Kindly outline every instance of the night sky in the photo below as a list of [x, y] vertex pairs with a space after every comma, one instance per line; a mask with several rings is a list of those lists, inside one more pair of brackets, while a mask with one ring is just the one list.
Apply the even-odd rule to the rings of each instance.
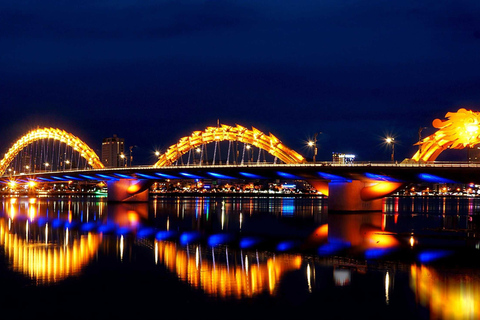
[[49, 1], [0, 0], [0, 150], [2, 154], [27, 131], [38, 126], [58, 127], [77, 135], [100, 154], [101, 139], [116, 134], [125, 139], [127, 145], [135, 145], [136, 164], [153, 163], [151, 155], [156, 148], [165, 149], [183, 136], [219, 122], [232, 125], [239, 124], [275, 134], [286, 145], [308, 157], [312, 154], [304, 145], [318, 131], [319, 160], [331, 160], [332, 152], [354, 153], [359, 161], [389, 161], [391, 152], [381, 143], [386, 135], [395, 135], [397, 160], [410, 157], [416, 149], [419, 128], [424, 126], [423, 136], [434, 133], [431, 121], [461, 107], [480, 111], [480, 1], [341, 0], [297, 1], [222, 0], [212, 1], [115, 0]]

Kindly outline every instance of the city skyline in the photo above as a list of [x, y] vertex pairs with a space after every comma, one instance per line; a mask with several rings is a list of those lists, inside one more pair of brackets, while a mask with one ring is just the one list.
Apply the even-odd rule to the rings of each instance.
[[[460, 108], [480, 110], [479, 76], [480, 26], [476, 18], [480, 12], [480, 5], [474, 1], [420, 3], [396, 1], [385, 3], [380, 1], [358, 2], [290, 2], [261, 3], [253, 1], [199, 1], [93, 2], [87, 1], [81, 4], [44, 2], [35, 4], [17, 1], [0, 4], [2, 15], [0, 42], [4, 49], [0, 57], [0, 99], [2, 106], [0, 125], [0, 152], [4, 153], [16, 139], [37, 126], [58, 127], [78, 136], [100, 154], [102, 139], [116, 134], [125, 139], [126, 146], [135, 146], [134, 153], [142, 164], [150, 164], [154, 150], [163, 150], [191, 132], [221, 123], [232, 125], [238, 124], [276, 135], [286, 146], [310, 158], [314, 154], [305, 144], [318, 133], [318, 160], [330, 161], [333, 152], [356, 154], [358, 161], [390, 161], [390, 151], [383, 141], [388, 135], [395, 138], [395, 157], [400, 161], [416, 152], [419, 128], [424, 128], [422, 136], [433, 134], [432, 121]], [[466, 157], [466, 151], [460, 151], [460, 157]]]

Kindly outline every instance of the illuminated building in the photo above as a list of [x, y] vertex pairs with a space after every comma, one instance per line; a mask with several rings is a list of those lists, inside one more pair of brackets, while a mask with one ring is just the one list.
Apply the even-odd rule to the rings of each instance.
[[333, 153], [332, 156], [332, 160], [334, 164], [350, 164], [354, 162], [355, 156], [356, 155], [351, 154], [337, 153]]
[[480, 146], [476, 146], [468, 148], [468, 161], [474, 163], [480, 163]]
[[124, 155], [124, 139], [116, 136], [118, 135], [113, 135], [113, 137], [108, 138], [104, 138], [102, 144], [102, 163], [107, 167], [119, 167], [124, 165], [124, 159], [120, 156]]

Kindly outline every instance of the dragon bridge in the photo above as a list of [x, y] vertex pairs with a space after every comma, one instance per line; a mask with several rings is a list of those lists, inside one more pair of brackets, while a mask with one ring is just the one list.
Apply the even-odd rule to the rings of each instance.
[[279, 139], [270, 133], [268, 135], [257, 129], [252, 127], [252, 131], [240, 125], [232, 126], [223, 124], [216, 127], [208, 127], [203, 131], [195, 131], [189, 136], [182, 137], [177, 143], [169, 147], [165, 153], [160, 156], [154, 167], [161, 167], [171, 165], [183, 155], [191, 150], [199, 147], [204, 144], [228, 140], [241, 142], [252, 145], [266, 151], [275, 157], [288, 164], [305, 163], [304, 157], [283, 145]]
[[52, 128], [39, 128], [30, 131], [15, 142], [5, 155], [3, 159], [0, 162], [0, 176], [4, 175], [7, 169], [16, 156], [30, 144], [37, 141], [42, 140], [50, 139], [64, 143], [78, 153], [87, 161], [89, 165], [96, 169], [104, 168], [104, 166], [95, 152], [90, 147], [77, 137], [63, 130]]

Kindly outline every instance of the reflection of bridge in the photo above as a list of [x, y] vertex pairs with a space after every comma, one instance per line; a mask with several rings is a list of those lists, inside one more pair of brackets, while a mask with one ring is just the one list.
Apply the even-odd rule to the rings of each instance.
[[[0, 173], [4, 180], [15, 179], [25, 182], [32, 180], [42, 181], [97, 180], [107, 181], [110, 201], [148, 201], [148, 187], [152, 181], [166, 179], [228, 179], [259, 180], [264, 179], [287, 180], [307, 180], [319, 191], [329, 196], [329, 210], [380, 210], [381, 198], [400, 188], [404, 183], [422, 181], [445, 183], [452, 182], [469, 183], [479, 178], [475, 165], [449, 164], [445, 165], [432, 163], [442, 151], [448, 148], [462, 148], [479, 144], [480, 124], [478, 113], [461, 109], [454, 113], [447, 113], [448, 121], [434, 120], [433, 125], [440, 130], [419, 142], [420, 149], [410, 160], [400, 164], [372, 164], [342, 165], [307, 163], [304, 157], [287, 147], [273, 134], [266, 134], [255, 128], [251, 130], [239, 125], [235, 126], [221, 125], [194, 132], [189, 136], [184, 137], [167, 149], [153, 166], [106, 169], [93, 150], [77, 137], [62, 130], [47, 128], [33, 130], [16, 141], [0, 162]], [[228, 142], [228, 147], [222, 148], [225, 156], [222, 160], [220, 142]], [[207, 144], [213, 144], [213, 150], [207, 151]], [[267, 164], [267, 154], [273, 158]]]

